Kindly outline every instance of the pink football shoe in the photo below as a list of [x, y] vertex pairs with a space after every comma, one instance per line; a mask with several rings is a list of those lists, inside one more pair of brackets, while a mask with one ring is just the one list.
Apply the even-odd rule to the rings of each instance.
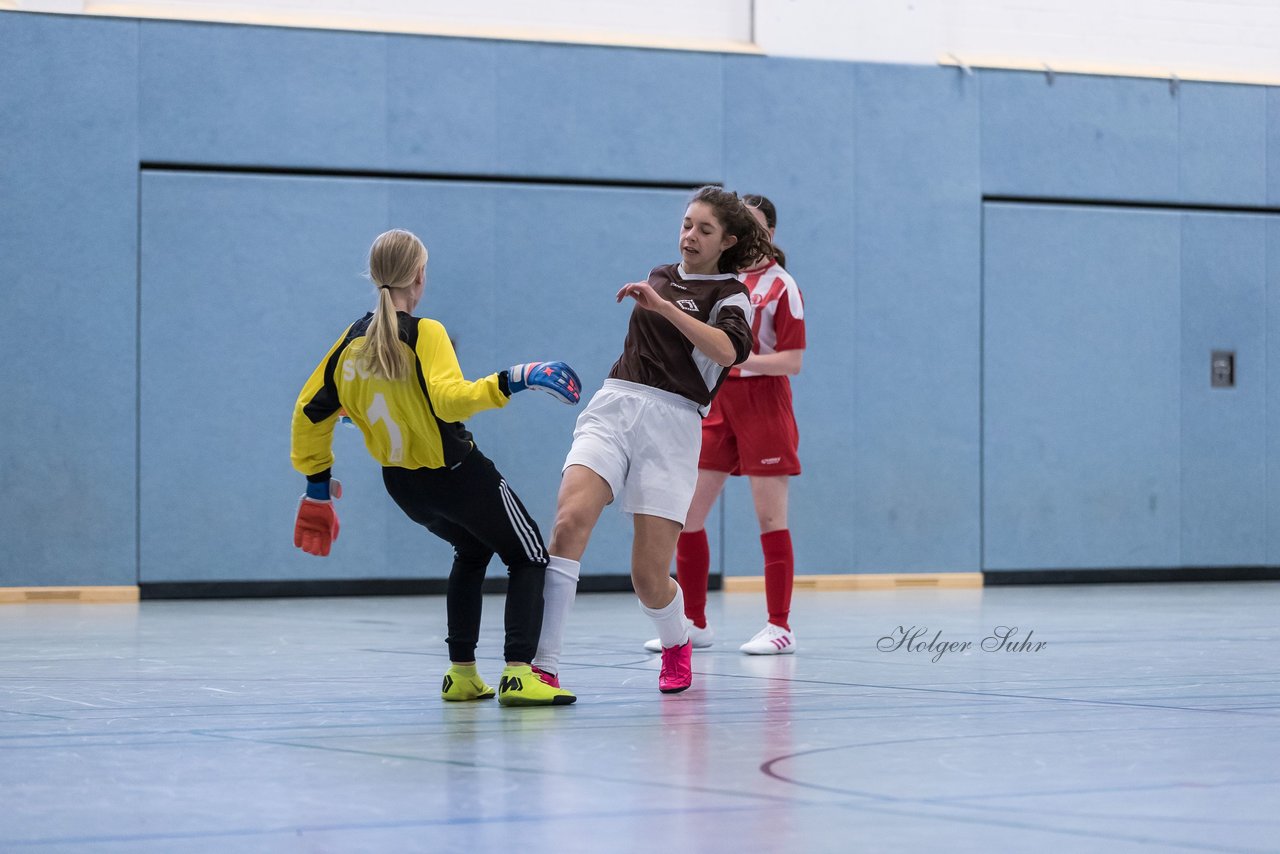
[[692, 680], [691, 661], [692, 641], [687, 641], [682, 645], [662, 649], [662, 662], [659, 680], [659, 688], [662, 693], [679, 693], [690, 687]]

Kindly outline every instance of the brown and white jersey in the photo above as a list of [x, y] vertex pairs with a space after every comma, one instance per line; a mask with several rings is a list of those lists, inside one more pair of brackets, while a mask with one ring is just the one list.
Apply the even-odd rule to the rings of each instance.
[[[729, 372], [695, 347], [674, 325], [657, 313], [636, 305], [633, 309], [622, 354], [612, 368], [608, 377], [650, 386], [678, 394], [694, 402], [705, 417], [716, 393]], [[751, 306], [746, 288], [734, 274], [699, 275], [685, 273], [680, 264], [658, 266], [649, 274], [648, 281], [658, 295], [697, 319], [725, 332], [735, 347], [735, 365], [746, 359], [752, 350]]]
[[[789, 350], [804, 350], [806, 343], [803, 300], [797, 284], [788, 272], [776, 261], [771, 261], [763, 266], [740, 272], [738, 276], [748, 290], [753, 308], [752, 329], [754, 341], [753, 352], [757, 354], [769, 354]], [[760, 376], [757, 372], [734, 366], [730, 376]]]

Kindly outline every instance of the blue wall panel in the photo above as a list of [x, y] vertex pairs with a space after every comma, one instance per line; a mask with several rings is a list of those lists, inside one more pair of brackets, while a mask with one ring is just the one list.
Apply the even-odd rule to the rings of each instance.
[[825, 358], [844, 362], [857, 378], [852, 424], [856, 442], [851, 523], [858, 541], [856, 569], [872, 572], [978, 570], [980, 562], [979, 374], [981, 209], [977, 201], [979, 191], [978, 92], [971, 78], [952, 70], [868, 65], [858, 67], [856, 238], [851, 258], [857, 272], [851, 351], [848, 335], [826, 343]]
[[[788, 267], [804, 294], [808, 349], [802, 373], [791, 381], [800, 435], [800, 455], [804, 473], [790, 483], [790, 516], [798, 573], [848, 572], [854, 561], [854, 529], [849, 522], [852, 512], [854, 379], [845, 360], [821, 355], [847, 342], [854, 319], [855, 270], [850, 250], [855, 240], [854, 141], [856, 66], [838, 63], [731, 56], [725, 59], [725, 151], [727, 187], [743, 193], [764, 193], [778, 206], [777, 240], [788, 255]], [[713, 546], [713, 567], [731, 575], [759, 575], [763, 563], [754, 508], [746, 479], [732, 478], [708, 524]], [[726, 533], [721, 544], [721, 519]]]
[[135, 431], [136, 223], [137, 23], [0, 12], [0, 299], [8, 333], [0, 341], [0, 393], [11, 416], [0, 447], [0, 586], [136, 584], [136, 435]]
[[1187, 83], [1180, 86], [1178, 97], [1180, 146], [1179, 169], [1179, 200], [1187, 202], [1250, 205], [1265, 205], [1267, 165], [1266, 91], [1263, 87], [1197, 83]]
[[722, 171], [721, 58], [711, 55], [595, 48], [394, 37], [388, 43], [388, 126], [389, 164], [392, 168], [423, 172], [642, 180], [693, 183], [718, 180]]
[[379, 169], [387, 166], [387, 37], [379, 35], [241, 26], [145, 22], [141, 24], [141, 156], [148, 161], [274, 166]]
[[365, 453], [357, 430], [338, 428], [335, 471], [347, 490], [338, 510], [344, 527], [333, 555], [323, 560], [300, 553], [292, 544], [293, 517], [302, 483], [289, 464], [289, 425], [294, 401], [305, 380], [341, 332], [372, 305], [371, 287], [361, 279], [371, 238], [388, 226], [388, 183], [331, 179], [147, 173], [142, 189], [141, 578], [144, 582], [169, 581], [417, 576], [388, 564], [388, 543], [412, 528], [385, 495], [378, 468]]
[[[1266, 563], [1266, 465], [1266, 413], [1266, 219], [1258, 216], [1194, 214], [1182, 217], [1182, 413], [1181, 472], [1182, 512], [1181, 563], [1188, 566], [1259, 565]], [[1210, 388], [1210, 351], [1217, 349], [1236, 351], [1237, 383], [1233, 389]]]
[[[616, 288], [671, 257], [685, 196], [682, 192], [427, 182], [258, 177], [152, 172], [143, 185], [143, 580], [157, 581], [275, 578], [444, 577], [451, 551], [431, 535], [406, 520], [388, 497], [355, 429], [337, 429], [335, 474], [344, 481], [346, 496], [339, 506], [344, 531], [329, 560], [312, 559], [292, 549], [291, 518], [302, 481], [288, 465], [288, 411], [302, 383], [341, 330], [372, 304], [371, 290], [360, 276], [372, 237], [391, 225], [413, 229], [429, 244], [428, 285], [418, 313], [446, 323], [466, 374], [475, 379], [520, 361], [562, 357], [578, 367], [589, 390], [597, 389], [621, 348], [629, 308], [614, 303]], [[539, 395], [520, 396], [502, 411], [480, 413], [468, 422], [482, 450], [495, 461], [549, 536], [561, 468], [578, 411]], [[630, 520], [610, 510], [591, 545], [586, 572], [624, 573], [629, 569]], [[192, 317], [209, 333], [192, 335]], [[210, 293], [226, 295], [206, 307]]]
[[390, 166], [413, 171], [699, 183], [718, 180], [722, 172], [721, 57], [705, 54], [395, 37], [389, 41], [388, 90]]
[[497, 152], [502, 174], [630, 179], [697, 183], [718, 180], [722, 172], [722, 60], [719, 56], [676, 52], [518, 44], [507, 47], [496, 58], [496, 100], [499, 114]]
[[496, 92], [496, 64], [504, 49], [500, 42], [389, 35], [387, 42], [387, 167], [410, 172], [480, 174], [497, 174], [505, 170], [498, 157], [499, 119]]
[[984, 567], [990, 569], [1177, 566], [1180, 562], [1180, 393], [1182, 382], [1180, 294], [1180, 214], [1166, 212], [989, 204], [985, 206], [984, 263]]
[[142, 24], [142, 158], [152, 161], [535, 176], [603, 178], [697, 183], [719, 179], [722, 170], [721, 59], [713, 55], [581, 47], [494, 43], [286, 29], [150, 22]]
[[982, 189], [985, 194], [1096, 199], [1176, 200], [1179, 193], [1179, 106], [1166, 81], [1058, 75], [1051, 84], [1043, 73], [984, 71], [979, 74], [982, 90]]

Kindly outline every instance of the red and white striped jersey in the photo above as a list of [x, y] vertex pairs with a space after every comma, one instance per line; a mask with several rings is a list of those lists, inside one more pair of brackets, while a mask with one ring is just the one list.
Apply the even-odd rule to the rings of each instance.
[[[775, 260], [764, 266], [740, 272], [738, 277], [748, 290], [753, 308], [752, 329], [754, 341], [752, 353], [767, 354], [788, 350], [802, 350], [806, 347], [803, 302], [799, 288], [790, 274]], [[759, 376], [757, 372], [734, 367], [729, 376]]]

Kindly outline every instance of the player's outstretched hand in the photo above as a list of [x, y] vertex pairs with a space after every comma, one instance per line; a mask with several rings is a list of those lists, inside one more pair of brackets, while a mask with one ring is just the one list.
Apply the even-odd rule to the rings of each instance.
[[625, 297], [632, 297], [643, 308], [650, 310], [658, 310], [664, 301], [647, 281], [626, 283], [616, 294], [616, 302], [622, 302]]
[[579, 402], [581, 394], [581, 383], [579, 377], [569, 365], [560, 361], [534, 362], [512, 366], [508, 371], [508, 390], [512, 395], [527, 388], [535, 388], [549, 394], [565, 404], [573, 405]]
[[[338, 538], [340, 525], [332, 502], [342, 495], [341, 483], [335, 479], [325, 484], [308, 484], [308, 493], [301, 498], [295, 522], [294, 544], [309, 554], [320, 556], [329, 556], [332, 542]], [[318, 496], [322, 494], [326, 497], [312, 497], [313, 493]]]

